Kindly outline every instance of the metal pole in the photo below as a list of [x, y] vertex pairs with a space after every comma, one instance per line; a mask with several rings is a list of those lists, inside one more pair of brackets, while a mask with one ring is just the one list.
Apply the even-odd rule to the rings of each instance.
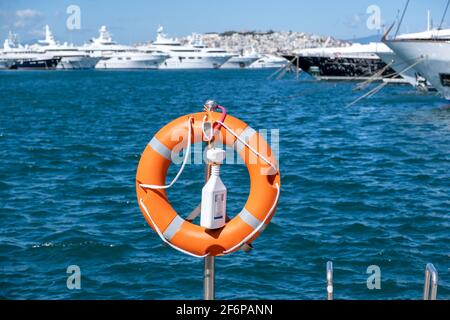
[[[436, 300], [437, 296], [438, 278], [438, 273], [433, 264], [432, 263], [428, 263], [425, 268], [425, 276], [424, 285], [423, 296], [423, 300]], [[430, 281], [431, 283], [431, 297], [430, 294]]]
[[[204, 258], [204, 300], [214, 300], [215, 298], [215, 256], [208, 256]], [[211, 172], [211, 165], [207, 164], [205, 167], [205, 183], [207, 182], [210, 176]]]
[[428, 269], [429, 268], [425, 268], [425, 276], [424, 283], [423, 296], [423, 300], [428, 300], [429, 296], [430, 278], [430, 273]]
[[326, 269], [327, 287], [327, 300], [333, 300], [333, 265], [332, 261], [328, 261], [326, 265]]
[[298, 80], [299, 76], [299, 56], [297, 56], [296, 59], [296, 80]]
[[213, 256], [208, 256], [204, 258], [205, 263], [204, 264], [204, 300], [214, 300], [215, 298], [215, 286], [214, 288], [215, 282], [215, 257]]

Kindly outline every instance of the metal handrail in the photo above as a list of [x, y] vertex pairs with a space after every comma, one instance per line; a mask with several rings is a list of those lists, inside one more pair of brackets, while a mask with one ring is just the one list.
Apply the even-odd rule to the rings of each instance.
[[[423, 300], [436, 300], [437, 296], [438, 278], [438, 273], [436, 269], [432, 263], [428, 263], [425, 268], [425, 278], [424, 283]], [[431, 283], [431, 295], [430, 292], [430, 281]]]
[[333, 263], [332, 261], [328, 261], [326, 265], [326, 269], [327, 287], [327, 300], [333, 300]]

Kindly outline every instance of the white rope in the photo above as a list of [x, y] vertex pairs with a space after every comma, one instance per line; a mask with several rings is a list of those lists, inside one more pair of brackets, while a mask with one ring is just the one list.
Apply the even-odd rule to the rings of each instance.
[[271, 162], [265, 157], [251, 146], [244, 140], [240, 137], [229, 127], [222, 122], [218, 120], [216, 122], [220, 124], [234, 136], [238, 140], [246, 146], [255, 154], [258, 156], [268, 164], [277, 172], [278, 172], [278, 168]]
[[[379, 85], [365, 94], [355, 100], [347, 105], [346, 104], [346, 108], [353, 106], [355, 104], [361, 100], [365, 98], [373, 96], [375, 94], [388, 84], [388, 82], [383, 82], [383, 83]], [[400, 75], [405, 72], [409, 70], [415, 66], [419, 63], [424, 59], [423, 57], [419, 57], [416, 62], [399, 72], [394, 73], [391, 78], [393, 78], [398, 75]]]
[[178, 179], [181, 175], [184, 169], [188, 159], [190, 155], [191, 145], [191, 141], [192, 121], [191, 123], [192, 118], [189, 118], [188, 123], [188, 135], [186, 152], [181, 166], [177, 174], [174, 178], [170, 184], [161, 186], [159, 185], [140, 184], [140, 188], [141, 187], [145, 189], [167, 189], [171, 187]]
[[209, 255], [209, 253], [208, 253], [204, 255], [197, 255], [189, 252], [174, 245], [164, 237], [164, 236], [152, 218], [147, 208], [144, 203], [142, 198], [140, 198], [140, 204], [144, 210], [147, 216], [150, 220], [156, 231], [158, 235], [162, 240], [163, 242], [167, 244], [171, 247], [185, 254], [198, 258], [203, 258]]
[[373, 95], [375, 93], [379, 91], [385, 86], [389, 83], [386, 82], [384, 82], [382, 83], [376, 87], [355, 100], [346, 106], [346, 108], [348, 108], [352, 106], [361, 100], [363, 100], [363, 99]]
[[293, 58], [292, 61], [288, 60], [287, 59], [288, 63], [286, 65], [281, 67], [274, 72], [266, 78], [268, 79], [266, 80], [270, 80], [277, 75], [289, 67], [290, 67], [290, 65], [295, 58]]
[[258, 227], [253, 230], [248, 236], [239, 243], [231, 248], [222, 253], [227, 254], [235, 250], [243, 245], [253, 237], [256, 233], [260, 231], [260, 230], [264, 225], [272, 214], [276, 206], [279, 199], [280, 193], [280, 187], [278, 183], [276, 183], [275, 186], [277, 190], [277, 195], [275, 200], [271, 208], [268, 213]]
[[425, 58], [423, 57], [419, 57], [417, 61], [413, 64], [401, 71], [396, 73], [397, 74], [392, 75], [394, 76], [400, 74], [400, 75], [405, 72], [409, 70], [415, 66], [419, 63]]
[[376, 89], [372, 91], [368, 97], [372, 97], [373, 96], [381, 90], [385, 85], [389, 84], [388, 82], [385, 82], [383, 83], [384, 85], [381, 85], [375, 88]]
[[391, 62], [387, 64], [381, 69], [366, 80], [359, 84], [353, 89], [354, 91], [358, 90], [362, 90], [366, 88], [373, 82], [378, 80], [382, 75], [394, 62], [394, 60], [391, 61]]

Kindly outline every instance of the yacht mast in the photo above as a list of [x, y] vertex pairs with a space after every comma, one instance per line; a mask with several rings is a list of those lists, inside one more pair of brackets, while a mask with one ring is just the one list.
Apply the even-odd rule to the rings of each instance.
[[397, 36], [399, 31], [404, 18], [406, 12], [408, 8], [410, 0], [407, 0], [403, 11], [397, 27], [394, 38], [394, 40]]
[[450, 0], [448, 0], [444, 11], [443, 14], [438, 30], [441, 30], [444, 22], [445, 20], [446, 15], [450, 4]]

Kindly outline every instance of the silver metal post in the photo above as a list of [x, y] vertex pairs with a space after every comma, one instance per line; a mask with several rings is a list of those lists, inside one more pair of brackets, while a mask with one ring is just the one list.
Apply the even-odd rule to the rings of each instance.
[[332, 261], [328, 261], [326, 265], [326, 269], [327, 287], [327, 300], [333, 300], [333, 265]]
[[[425, 278], [424, 283], [423, 300], [436, 300], [437, 296], [438, 278], [438, 273], [433, 264], [432, 263], [428, 263], [425, 268]], [[431, 283], [431, 296], [430, 293], [430, 281]]]
[[214, 300], [215, 298], [215, 257], [213, 256], [208, 256], [204, 258], [205, 263], [204, 264], [204, 300]]
[[[215, 298], [215, 256], [208, 256], [204, 258], [204, 300], [214, 300]], [[206, 182], [209, 178], [211, 170], [211, 165], [206, 165], [205, 172], [205, 180]]]
[[[204, 258], [204, 300], [214, 300], [215, 298], [215, 256], [208, 256]], [[207, 182], [211, 174], [211, 165], [207, 164], [205, 167], [205, 183]], [[214, 103], [209, 101], [207, 102]]]

